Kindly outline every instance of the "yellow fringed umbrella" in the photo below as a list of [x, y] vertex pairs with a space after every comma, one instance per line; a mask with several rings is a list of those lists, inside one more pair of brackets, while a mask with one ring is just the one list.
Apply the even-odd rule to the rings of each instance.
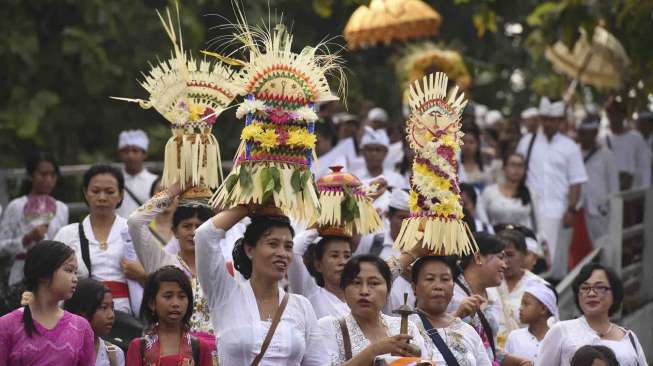
[[[580, 83], [591, 85], [600, 89], [611, 90], [617, 90], [622, 87], [628, 73], [629, 59], [622, 45], [614, 36], [601, 26], [596, 26], [590, 43], [587, 33], [584, 29], [580, 29], [581, 36], [571, 50], [560, 40], [546, 50], [545, 56], [552, 64], [556, 71], [565, 75]], [[571, 84], [575, 88], [575, 83]]]
[[362, 5], [354, 11], [347, 23], [343, 32], [348, 44], [348, 48], [352, 50], [371, 47], [381, 44], [388, 44], [395, 40], [404, 41], [417, 38], [433, 36], [437, 34], [442, 20], [440, 14], [426, 3], [420, 0], [372, 0], [368, 6]]
[[456, 51], [443, 48], [431, 42], [424, 42], [422, 43], [409, 45], [405, 47], [396, 63], [396, 72], [397, 76], [400, 81], [401, 88], [404, 92], [403, 100], [406, 104], [408, 101], [410, 84], [418, 80], [431, 73], [442, 72], [461, 89], [465, 91], [469, 89], [472, 80], [461, 54]]

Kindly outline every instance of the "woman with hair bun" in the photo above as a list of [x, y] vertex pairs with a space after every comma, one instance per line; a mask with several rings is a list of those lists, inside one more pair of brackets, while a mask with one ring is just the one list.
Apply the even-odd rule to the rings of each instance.
[[226, 365], [275, 364], [294, 365], [324, 365], [328, 363], [321, 349], [320, 332], [314, 310], [309, 301], [300, 295], [286, 293], [278, 284], [286, 275], [293, 257], [293, 230], [287, 217], [276, 215], [254, 215], [243, 236], [236, 244], [233, 250], [233, 258], [235, 267], [247, 281], [241, 282], [230, 275], [222, 251], [222, 246], [227, 244], [224, 239], [227, 231], [250, 213], [247, 207], [240, 205], [219, 213], [198, 228], [195, 235], [197, 275], [211, 311], [211, 316], [216, 336], [219, 341], [218, 353], [219, 363]]
[[24, 278], [26, 290], [32, 292], [33, 298], [28, 304], [0, 318], [0, 365], [63, 365], [86, 366], [95, 365], [94, 334], [87, 320], [82, 317], [61, 309], [59, 303], [72, 297], [77, 285], [77, 261], [74, 251], [63, 243], [52, 241], [41, 241], [28, 251], [25, 259]]

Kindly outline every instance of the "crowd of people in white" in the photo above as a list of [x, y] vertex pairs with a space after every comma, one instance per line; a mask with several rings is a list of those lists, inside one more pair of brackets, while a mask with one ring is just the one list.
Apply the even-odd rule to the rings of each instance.
[[[610, 315], [618, 311], [624, 296], [623, 285], [612, 269], [595, 263], [584, 266], [572, 285], [580, 316], [574, 319], [559, 319], [554, 283], [567, 275], [570, 233], [582, 216], [591, 244], [606, 234], [610, 196], [618, 191], [651, 185], [653, 113], [638, 113], [633, 127], [622, 103], [614, 100], [606, 108], [607, 130], [599, 113], [570, 124], [565, 104], [542, 99], [539, 107], [525, 110], [519, 124], [480, 120], [469, 106], [463, 116], [464, 145], [458, 160], [465, 217], [480, 251], [461, 258], [432, 256], [417, 252], [400, 252], [392, 247], [404, 218], [409, 217], [408, 198], [412, 152], [384, 109], [363, 110], [359, 116], [343, 113], [332, 103], [321, 106], [322, 123], [316, 129], [318, 162], [313, 167], [316, 179], [326, 174], [336, 164], [382, 192], [373, 203], [384, 220], [384, 231], [351, 239], [318, 236], [317, 231], [282, 218], [252, 213], [252, 207], [240, 206], [215, 214], [205, 206], [177, 206], [178, 185], [161, 190], [158, 177], [144, 168], [149, 140], [143, 131], [126, 131], [120, 134], [118, 149], [124, 168], [120, 170], [107, 165], [94, 165], [83, 176], [83, 192], [89, 214], [76, 223], [69, 223], [68, 207], [51, 196], [60, 174], [56, 162], [46, 154], [35, 154], [26, 165], [29, 188], [5, 207], [0, 224], [0, 255], [11, 259], [2, 278], [5, 317], [0, 318], [0, 364], [29, 364], [28, 347], [58, 342], [39, 309], [45, 296], [66, 301], [66, 309], [88, 319], [95, 336], [95, 365], [147, 364], [154, 351], [160, 365], [174, 364], [172, 356], [186, 352], [197, 364], [246, 365], [370, 365], [381, 355], [413, 356], [447, 365], [572, 365], [596, 350], [607, 362], [618, 361], [620, 365], [648, 365], [635, 333], [610, 321]], [[29, 255], [51, 242], [65, 243], [74, 253], [77, 288], [72, 294], [58, 296], [53, 286], [57, 268], [53, 268], [47, 283], [37, 276]], [[158, 329], [157, 338], [146, 333], [117, 346], [111, 345], [111, 326], [140, 320]], [[188, 346], [171, 347], [164, 335], [172, 328], [188, 333]], [[406, 302], [415, 309], [408, 322], [407, 334], [400, 334], [401, 319], [393, 312]], [[39, 325], [30, 337], [18, 339], [28, 316]], [[112, 313], [101, 324], [93, 320], [100, 310]]]

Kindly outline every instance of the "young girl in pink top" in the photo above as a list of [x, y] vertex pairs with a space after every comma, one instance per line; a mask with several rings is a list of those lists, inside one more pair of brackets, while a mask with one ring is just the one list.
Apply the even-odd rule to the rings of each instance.
[[75, 291], [77, 283], [76, 271], [77, 263], [74, 251], [63, 243], [52, 241], [41, 241], [27, 252], [24, 269], [24, 278], [26, 290], [33, 293], [33, 298], [30, 303], [0, 318], [0, 365], [64, 365], [87, 366], [95, 364], [94, 343], [94, 334], [87, 320], [82, 317], [63, 310], [58, 306], [59, 302], [70, 298]]

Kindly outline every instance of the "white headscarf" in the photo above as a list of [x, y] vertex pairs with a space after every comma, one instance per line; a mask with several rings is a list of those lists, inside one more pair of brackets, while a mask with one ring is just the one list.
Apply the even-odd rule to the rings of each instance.
[[530, 107], [521, 112], [521, 118], [523, 119], [527, 119], [539, 116], [539, 112], [537, 108], [533, 107]]
[[135, 146], [147, 152], [149, 144], [149, 140], [147, 134], [143, 130], [137, 129], [139, 130], [126, 130], [121, 132], [119, 136], [118, 148], [119, 150], [127, 146]]
[[540, 100], [539, 109], [539, 115], [543, 117], [557, 118], [561, 118], [565, 116], [565, 105], [563, 101], [551, 102], [548, 98], [544, 97]]
[[361, 147], [365, 147], [367, 145], [382, 145], [389, 149], [390, 141], [386, 131], [382, 129], [375, 130], [366, 125], [363, 136], [361, 140]]
[[538, 281], [530, 281], [527, 285], [525, 292], [530, 294], [533, 296], [549, 310], [556, 322], [559, 320], [559, 313], [555, 294], [553, 290], [544, 284]]
[[410, 195], [404, 189], [394, 188], [392, 192], [390, 199], [389, 206], [395, 209], [405, 211], [409, 211], [408, 200]]

